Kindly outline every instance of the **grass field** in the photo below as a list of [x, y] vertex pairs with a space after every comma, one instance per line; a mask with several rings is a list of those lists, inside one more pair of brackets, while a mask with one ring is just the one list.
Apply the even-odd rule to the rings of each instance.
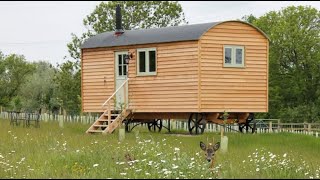
[[208, 178], [319, 178], [320, 171], [320, 139], [312, 136], [282, 133], [276, 134], [251, 134], [227, 133], [229, 141], [228, 148], [228, 153], [222, 153], [219, 149], [216, 154], [214, 170], [209, 170], [209, 165], [200, 149], [199, 142], [210, 140], [214, 137], [215, 141], [219, 141], [221, 135], [217, 133], [207, 133], [196, 136], [186, 136], [174, 134], [168, 134], [166, 130], [161, 133], [151, 133], [145, 128], [136, 127], [131, 133], [127, 133], [124, 141], [118, 143], [118, 131], [106, 136], [84, 134], [89, 125], [64, 123], [64, 128], [59, 128], [58, 122], [41, 122], [40, 128], [23, 128], [22, 126], [11, 127], [8, 120], [0, 120], [0, 178]]

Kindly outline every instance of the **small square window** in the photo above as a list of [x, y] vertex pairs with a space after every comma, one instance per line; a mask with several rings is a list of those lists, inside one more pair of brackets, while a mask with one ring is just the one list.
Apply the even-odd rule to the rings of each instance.
[[244, 67], [244, 47], [242, 46], [237, 46], [225, 45], [224, 48], [224, 67]]
[[137, 55], [138, 53], [137, 62], [137, 75], [156, 75], [156, 54], [156, 49], [154, 48], [146, 48], [142, 49], [137, 49]]

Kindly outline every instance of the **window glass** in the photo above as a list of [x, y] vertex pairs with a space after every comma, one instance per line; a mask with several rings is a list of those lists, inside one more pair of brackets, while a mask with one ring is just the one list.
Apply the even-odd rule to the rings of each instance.
[[232, 50], [231, 48], [225, 48], [225, 63], [227, 64], [231, 64], [231, 60]]
[[122, 66], [120, 66], [122, 65], [118, 66], [118, 75], [121, 76], [122, 74]]
[[122, 55], [118, 55], [118, 65], [121, 65], [122, 63]]
[[149, 72], [155, 72], [156, 70], [156, 55], [155, 51], [149, 51]]
[[123, 66], [123, 75], [127, 75], [127, 65], [125, 63]]
[[141, 51], [143, 52], [139, 52], [139, 72], [146, 72], [146, 61], [145, 52]]
[[242, 49], [236, 49], [236, 64], [242, 64], [242, 53], [243, 55]]

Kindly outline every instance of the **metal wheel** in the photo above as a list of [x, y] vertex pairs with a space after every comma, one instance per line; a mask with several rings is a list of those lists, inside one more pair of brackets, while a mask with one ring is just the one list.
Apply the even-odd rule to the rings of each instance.
[[254, 116], [254, 114], [252, 113], [250, 113], [246, 121], [246, 123], [239, 124], [239, 131], [243, 133], [245, 129], [246, 133], [255, 133], [256, 129], [256, 122]]
[[192, 134], [201, 134], [203, 133], [206, 126], [206, 121], [207, 120], [203, 119], [203, 115], [199, 113], [192, 113], [189, 118], [188, 125], [189, 133]]
[[162, 119], [157, 119], [153, 120], [153, 122], [149, 122], [148, 125], [148, 127], [149, 131], [156, 132], [156, 131], [160, 132], [162, 128]]

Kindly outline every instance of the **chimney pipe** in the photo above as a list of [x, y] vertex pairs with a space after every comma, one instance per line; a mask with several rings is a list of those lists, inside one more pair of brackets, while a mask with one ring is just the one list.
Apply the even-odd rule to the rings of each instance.
[[121, 9], [119, 4], [117, 4], [116, 9], [116, 26], [115, 35], [120, 35], [124, 33], [123, 29], [122, 28], [122, 22]]

